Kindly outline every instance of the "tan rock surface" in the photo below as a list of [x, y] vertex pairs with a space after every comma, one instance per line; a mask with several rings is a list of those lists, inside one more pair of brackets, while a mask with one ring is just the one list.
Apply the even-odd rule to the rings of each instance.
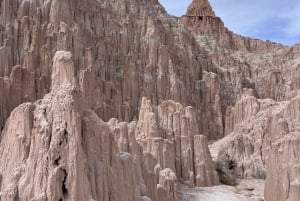
[[[74, 74], [74, 65], [71, 52], [58, 51], [55, 55], [53, 61], [51, 91], [42, 99], [34, 103], [24, 103], [15, 109], [8, 120], [1, 136], [0, 151], [0, 173], [1, 177], [0, 200], [80, 200], [105, 200], [126, 201], [132, 200], [177, 201], [177, 179], [187, 180], [193, 186], [196, 179], [196, 185], [207, 186], [218, 184], [218, 177], [211, 159], [205, 136], [198, 135], [198, 128], [195, 123], [196, 116], [192, 107], [185, 107], [172, 101], [166, 101], [154, 108], [146, 98], [142, 98], [139, 121], [128, 123], [112, 119], [107, 123], [103, 122], [94, 111], [87, 107], [83, 101], [85, 97], [77, 84]], [[179, 150], [174, 147], [178, 142]], [[175, 122], [176, 116], [179, 123]], [[174, 135], [175, 130], [178, 134]]]
[[[56, 52], [54, 59], [54, 63], [52, 71], [52, 91], [34, 104], [24, 104], [15, 109], [8, 121], [2, 134], [0, 148], [1, 152], [0, 159], [2, 165], [0, 171], [2, 176], [0, 200], [108, 200], [141, 200], [143, 182], [139, 162], [129, 153], [120, 153], [110, 133], [108, 125], [101, 120], [94, 112], [81, 107], [80, 92], [75, 85], [74, 71], [71, 52]], [[127, 191], [127, 185], [132, 186], [132, 191]], [[14, 144], [19, 140], [19, 145]]]
[[51, 0], [47, 1], [33, 0], [1, 0], [0, 6], [0, 200], [98, 200], [109, 201], [128, 200], [161, 201], [177, 199], [178, 181], [191, 186], [210, 186], [220, 183], [235, 184], [239, 178], [266, 178], [265, 201], [295, 201], [299, 195], [297, 170], [299, 159], [297, 152], [300, 116], [299, 97], [300, 81], [300, 45], [289, 47], [271, 42], [248, 38], [232, 33], [216, 15], [207, 0], [193, 0], [185, 15], [179, 18], [168, 15], [157, 0], [93, 0], [81, 1]]
[[152, 159], [157, 160], [157, 162], [153, 164], [155, 170], [157, 168], [162, 169], [169, 168], [175, 172], [178, 179], [192, 186], [209, 186], [218, 184], [219, 180], [214, 167], [207, 145], [207, 141], [205, 136], [199, 135], [199, 131], [196, 125], [196, 115], [193, 107], [184, 107], [180, 104], [172, 101], [165, 101], [156, 108], [151, 106], [150, 101], [143, 97], [138, 123], [137, 121], [136, 140], [142, 145], [144, 154], [150, 155]]

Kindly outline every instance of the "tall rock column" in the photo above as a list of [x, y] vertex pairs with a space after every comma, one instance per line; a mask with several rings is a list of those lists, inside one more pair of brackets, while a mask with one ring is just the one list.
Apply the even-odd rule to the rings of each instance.
[[295, 201], [299, 200], [300, 194], [300, 155], [299, 151], [300, 149], [300, 102], [300, 90], [297, 95], [290, 100], [284, 109], [281, 116], [274, 118], [273, 123], [271, 131], [272, 142], [268, 156], [267, 165], [267, 175], [265, 187], [265, 201]]
[[[82, 103], [82, 93], [77, 86], [74, 74], [74, 67], [71, 52], [57, 52], [53, 60], [51, 92], [42, 99], [33, 104], [29, 103], [22, 104], [13, 111], [5, 126], [4, 130], [1, 134], [0, 151], [0, 201], [12, 200], [17, 201], [26, 200], [49, 201], [77, 201], [86, 200], [91, 201], [95, 200], [104, 201], [131, 201], [150, 200], [146, 193], [140, 162], [133, 154], [126, 152], [120, 152], [118, 143], [113, 136], [107, 123], [103, 122], [96, 114]], [[130, 140], [131, 144], [135, 141]]]
[[214, 171], [214, 165], [209, 151], [206, 137], [201, 135], [198, 135], [194, 136], [194, 156], [195, 176], [195, 185], [198, 186], [208, 186], [217, 185], [219, 182], [219, 178], [216, 171]]
[[178, 180], [190, 185], [205, 186], [217, 185], [219, 181], [216, 171], [209, 152], [206, 137], [199, 134], [199, 130], [196, 124], [196, 114], [193, 107], [184, 107], [180, 104], [172, 101], [164, 101], [157, 107], [153, 107], [147, 98], [143, 98], [142, 100], [139, 119], [137, 123], [136, 133], [137, 143], [141, 146], [145, 158], [145, 162], [149, 171], [157, 175], [158, 175], [161, 170], [167, 169], [172, 170], [175, 174]]
[[299, 136], [292, 135], [278, 141], [272, 145], [267, 165], [267, 177], [265, 187], [265, 201], [298, 201], [300, 196], [300, 156], [299, 152], [300, 146], [300, 140]]

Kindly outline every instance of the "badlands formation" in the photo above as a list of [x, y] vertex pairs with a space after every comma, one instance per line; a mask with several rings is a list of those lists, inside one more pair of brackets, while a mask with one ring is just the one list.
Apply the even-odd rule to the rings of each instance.
[[[237, 35], [226, 28], [220, 18], [216, 16], [207, 0], [193, 0], [185, 15], [179, 18], [168, 15], [157, 0], [0, 0], [0, 201], [171, 201], [190, 200], [218, 201], [231, 200], [300, 201], [300, 44], [290, 47], [268, 41], [262, 41]], [[257, 195], [242, 197], [244, 190], [236, 190], [245, 185], [246, 191], [258, 191]], [[197, 192], [197, 197], [190, 197], [191, 192]], [[265, 190], [256, 188], [263, 185]]]

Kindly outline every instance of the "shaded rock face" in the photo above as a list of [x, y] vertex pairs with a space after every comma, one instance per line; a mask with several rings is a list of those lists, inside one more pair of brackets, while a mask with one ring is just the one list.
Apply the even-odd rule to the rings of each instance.
[[299, 103], [300, 77], [300, 45], [290, 47], [243, 37], [231, 32], [215, 14], [207, 0], [193, 0], [185, 15], [180, 18], [169, 16], [156, 0], [90, 0], [84, 1], [68, 0], [1, 0], [0, 5], [0, 143], [0, 200], [106, 200], [177, 201], [177, 183], [182, 182], [192, 187], [216, 185], [220, 182], [232, 185], [236, 184], [236, 178], [266, 178], [265, 200], [270, 201], [296, 201], [299, 197], [298, 151], [300, 111]]
[[299, 136], [298, 138], [299, 133], [295, 133], [287, 136], [283, 139], [272, 144], [272, 149], [270, 155], [269, 162], [267, 167], [268, 175], [265, 192], [265, 199], [273, 201], [282, 200], [295, 201], [299, 199], [300, 192], [299, 174]]
[[0, 192], [0, 200], [113, 200], [135, 200], [172, 201], [177, 200], [177, 180], [184, 180], [191, 185], [208, 186], [218, 184], [219, 180], [207, 146], [206, 137], [199, 135], [194, 109], [190, 107], [184, 108], [181, 104], [170, 101], [163, 102], [157, 108], [152, 106], [146, 98], [142, 99], [139, 118], [136, 122], [127, 123], [112, 119], [105, 124], [83, 101], [85, 98], [74, 76], [74, 65], [71, 52], [58, 51], [55, 55], [53, 61], [51, 91], [42, 99], [34, 103], [24, 103], [15, 109], [8, 120], [1, 135], [0, 152], [0, 160], [2, 165], [0, 169], [1, 181]]
[[299, 178], [297, 174], [297, 168], [299, 164], [299, 158], [297, 153], [299, 137], [299, 113], [300, 109], [299, 104], [299, 91], [295, 93], [289, 101], [279, 102], [269, 99], [258, 99], [253, 96], [252, 91], [246, 90], [237, 103], [235, 107], [229, 107], [227, 113], [228, 117], [227, 128], [228, 134], [222, 139], [212, 144], [211, 147], [212, 155], [216, 163], [217, 170], [220, 174], [220, 182], [231, 184], [236, 184], [236, 178], [258, 178], [262, 179], [266, 178], [265, 195], [265, 200], [297, 200], [300, 194], [298, 190], [297, 183]]
[[265, 194], [265, 199], [273, 201], [281, 200], [294, 201], [298, 200], [300, 195], [299, 186], [299, 144], [300, 124], [299, 126], [300, 118], [300, 106], [300, 97], [299, 92], [296, 97], [292, 98], [290, 102], [286, 105], [286, 110], [278, 117], [280, 121], [272, 131], [276, 133], [276, 137], [271, 145], [267, 165], [267, 176]]
[[[208, 186], [215, 185], [219, 183], [218, 177], [208, 149], [206, 137], [198, 134], [200, 133], [196, 124], [196, 116], [194, 108], [190, 107], [184, 107], [180, 104], [172, 101], [165, 101], [156, 108], [151, 107], [150, 101], [144, 98], [142, 101], [139, 118], [135, 135], [138, 142], [143, 148], [143, 153], [149, 157], [149, 161], [148, 168], [158, 170], [160, 169], [169, 168], [175, 172], [177, 176], [177, 178], [192, 186]], [[154, 166], [151, 168], [151, 162]]]

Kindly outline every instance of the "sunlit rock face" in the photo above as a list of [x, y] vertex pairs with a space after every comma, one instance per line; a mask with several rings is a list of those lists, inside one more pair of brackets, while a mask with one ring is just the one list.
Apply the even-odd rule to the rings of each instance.
[[298, 168], [299, 162], [298, 150], [300, 113], [299, 99], [300, 89], [300, 46], [290, 47], [240, 36], [227, 29], [221, 19], [217, 17], [208, 0], [193, 0], [185, 15], [180, 18], [169, 16], [157, 0], [89, 0], [85, 1], [49, 0], [1, 0], [0, 6], [0, 201], [14, 200], [59, 201], [69, 200], [136, 201], [176, 201], [180, 199], [178, 195], [178, 184], [183, 183], [192, 188], [217, 185], [221, 182], [230, 185], [236, 185], [239, 179], [266, 179], [265, 201], [296, 201], [300, 197]]

